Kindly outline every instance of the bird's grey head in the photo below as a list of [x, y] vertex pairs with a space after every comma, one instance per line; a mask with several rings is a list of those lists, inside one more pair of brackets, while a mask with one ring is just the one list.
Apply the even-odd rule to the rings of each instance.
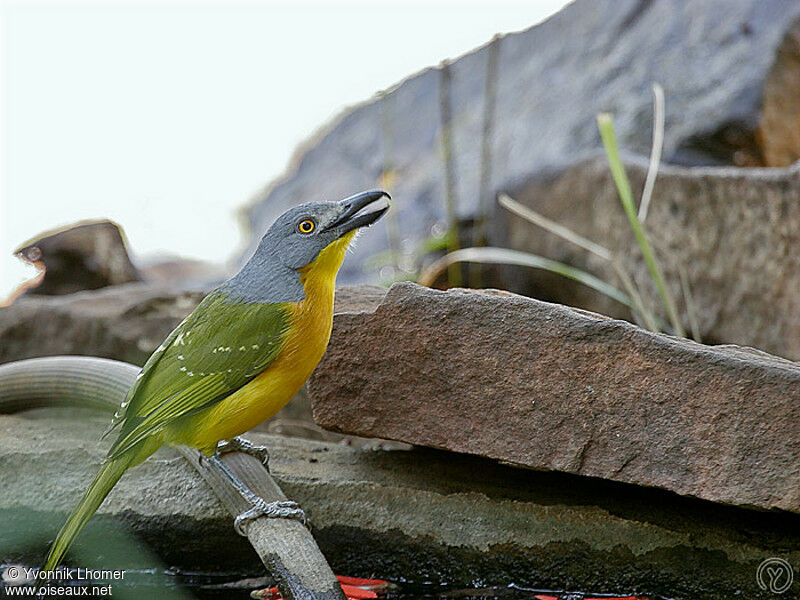
[[312, 202], [300, 205], [285, 212], [276, 220], [263, 237], [253, 256], [237, 275], [224, 285], [246, 300], [264, 302], [300, 301], [303, 297], [303, 288], [299, 275], [301, 270], [315, 261], [322, 251], [358, 228], [369, 226], [380, 218], [389, 208], [388, 202], [384, 201], [373, 207], [379, 201], [390, 196], [380, 189], [357, 194], [337, 202]]

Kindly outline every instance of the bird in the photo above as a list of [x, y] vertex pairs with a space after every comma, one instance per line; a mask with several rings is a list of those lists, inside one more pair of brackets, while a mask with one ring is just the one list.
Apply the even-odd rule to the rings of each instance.
[[[42, 571], [55, 569], [77, 536], [124, 473], [146, 459], [162, 446], [184, 445], [198, 449], [204, 457], [217, 458], [217, 451], [235, 449], [261, 454], [262, 449], [238, 437], [274, 415], [298, 392], [325, 353], [332, 331], [335, 280], [346, 252], [360, 229], [375, 223], [389, 208], [389, 193], [373, 189], [338, 201], [310, 202], [291, 208], [274, 221], [241, 271], [211, 291], [153, 352], [126, 394], [106, 434], [119, 430], [94, 480], [60, 530], [48, 552]], [[238, 532], [243, 521], [262, 515], [303, 519], [302, 510], [291, 502], [268, 503], [255, 496], [228, 470], [226, 474], [254, 507], [236, 519]]]

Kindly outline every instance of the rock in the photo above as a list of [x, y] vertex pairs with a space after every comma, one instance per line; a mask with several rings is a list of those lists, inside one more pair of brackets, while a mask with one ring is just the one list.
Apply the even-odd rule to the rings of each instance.
[[0, 308], [0, 363], [40, 356], [72, 354], [106, 357], [142, 365], [157, 346], [187, 314], [193, 310], [203, 297], [203, 293], [182, 291], [140, 283], [133, 283], [113, 287], [61, 296], [24, 296], [8, 307]]
[[139, 268], [145, 280], [152, 285], [168, 286], [180, 282], [181, 287], [195, 287], [199, 289], [210, 289], [231, 275], [222, 266], [204, 261], [176, 256], [168, 256], [162, 255], [140, 261]]
[[[85, 355], [116, 359], [141, 365], [182, 319], [194, 309], [205, 294], [166, 286], [140, 283], [111, 287], [96, 291], [55, 297], [22, 297], [9, 307], [0, 308], [0, 363], [41, 356], [65, 355]], [[341, 288], [337, 291], [335, 310], [352, 312], [371, 308], [378, 303], [385, 293], [383, 287], [363, 286], [355, 289]]]
[[336, 288], [334, 307], [334, 313], [352, 313], [371, 312], [382, 301], [386, 294], [387, 289], [379, 286], [362, 285], [360, 286], [344, 286]]
[[[594, 117], [600, 111], [613, 111], [621, 147], [648, 155], [652, 137], [652, 82], [660, 82], [666, 94], [665, 162], [693, 165], [723, 164], [785, 166], [800, 158], [800, 118], [797, 105], [799, 3], [788, 0], [725, 0], [657, 2], [646, 0], [578, 0], [536, 27], [500, 38], [490, 192], [508, 191], [534, 175], [558, 171], [602, 147]], [[250, 253], [275, 216], [304, 200], [336, 199], [392, 179], [393, 212], [362, 240], [344, 267], [340, 280], [348, 283], [374, 281], [378, 274], [365, 261], [388, 247], [387, 224], [396, 223], [402, 247], [408, 251], [430, 236], [433, 227], [445, 219], [439, 123], [439, 69], [428, 69], [405, 80], [383, 98], [368, 101], [343, 114], [316, 138], [306, 143], [289, 173], [263, 191], [244, 212], [250, 231]], [[455, 165], [457, 211], [466, 224], [479, 214], [481, 132], [488, 47], [484, 46], [451, 63], [453, 161]], [[505, 236], [500, 231], [493, 242], [502, 245]]]
[[[680, 282], [680, 269], [684, 270], [689, 284], [702, 339], [711, 343], [732, 343], [752, 346], [791, 359], [800, 359], [800, 299], [794, 291], [800, 289], [800, 259], [796, 250], [800, 245], [800, 165], [784, 169], [690, 168], [663, 166], [659, 172], [646, 224], [688, 332], [690, 325]], [[666, 316], [620, 203], [604, 155], [575, 165], [553, 177], [534, 179], [513, 191], [514, 198], [557, 222], [614, 251], [643, 290], [645, 303], [654, 313]], [[627, 308], [567, 279], [536, 270], [509, 269], [505, 277], [513, 291], [616, 316], [629, 318]], [[610, 264], [517, 217], [505, 215], [509, 246], [581, 267], [621, 287]], [[643, 157], [628, 157], [626, 167], [634, 191], [642, 190], [648, 163]]]
[[57, 295], [68, 294], [84, 290], [90, 290], [137, 281], [142, 279], [129, 257], [122, 231], [118, 225], [108, 220], [78, 223], [56, 231], [46, 233], [26, 243], [15, 252], [19, 257], [45, 271], [44, 276], [38, 286], [27, 289], [27, 293], [37, 295]]
[[336, 315], [329, 349], [309, 382], [314, 419], [323, 427], [336, 431], [479, 455], [538, 470], [555, 471], [663, 489], [679, 494], [730, 505], [800, 513], [800, 365], [749, 348], [705, 346], [681, 339], [647, 332], [626, 322], [502, 292], [436, 291], [409, 284], [395, 284], [374, 312]]
[[800, 108], [795, 100], [800, 94], [800, 22], [795, 21], [784, 37], [778, 49], [776, 59], [771, 68], [763, 91], [762, 114], [756, 138], [762, 148], [763, 164], [770, 166], [787, 166], [798, 160], [798, 148], [800, 148]]
[[[67, 355], [85, 355], [115, 359], [141, 365], [182, 319], [192, 311], [204, 296], [201, 292], [183, 290], [179, 288], [140, 283], [118, 286], [63, 296], [22, 296], [11, 307], [0, 308], [0, 363], [42, 356]], [[302, 390], [291, 402], [261, 427], [273, 432], [329, 440], [345, 439], [355, 445], [383, 446], [387, 443], [342, 436], [322, 430], [313, 423], [307, 394]], [[354, 312], [373, 309], [385, 295], [385, 289], [373, 286], [362, 286], [355, 288], [338, 288], [334, 307], [336, 311]]]
[[[272, 474], [288, 496], [302, 504], [313, 524], [314, 535], [336, 572], [406, 581], [406, 591], [420, 590], [425, 582], [446, 582], [449, 589], [475, 585], [476, 580], [501, 587], [511, 584], [540, 588], [659, 594], [677, 600], [717, 600], [724, 597], [772, 598], [756, 586], [755, 571], [764, 558], [778, 556], [796, 565], [800, 560], [800, 526], [790, 515], [767, 514], [681, 499], [667, 493], [593, 480], [506, 467], [487, 460], [424, 449], [409, 451], [374, 451], [252, 433], [250, 439], [270, 446]], [[169, 450], [163, 450], [123, 477], [74, 546], [67, 562], [74, 566], [127, 569], [126, 579], [143, 575], [134, 569], [163, 569], [165, 565], [191, 572], [263, 574], [263, 568], [245, 540], [233, 532], [232, 521], [187, 462]], [[0, 555], [5, 560], [38, 565], [48, 543], [101, 462], [108, 441], [96, 441], [107, 420], [83, 411], [45, 409], [0, 417], [0, 490]]]

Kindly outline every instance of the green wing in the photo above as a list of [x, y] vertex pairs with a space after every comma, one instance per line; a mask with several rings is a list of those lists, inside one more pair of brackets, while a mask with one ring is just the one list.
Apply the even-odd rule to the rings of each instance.
[[243, 386], [268, 367], [281, 350], [290, 324], [289, 306], [285, 304], [236, 303], [220, 292], [213, 292], [178, 326], [148, 360], [127, 395], [112, 427], [122, 424], [120, 435], [109, 452], [109, 458], [117, 457], [144, 438], [157, 432], [176, 420], [215, 404]]

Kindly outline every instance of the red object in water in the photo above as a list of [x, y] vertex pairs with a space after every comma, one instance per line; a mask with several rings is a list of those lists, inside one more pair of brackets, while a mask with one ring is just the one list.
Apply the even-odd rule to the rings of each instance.
[[[387, 581], [376, 579], [369, 579], [341, 576], [336, 575], [338, 580], [346, 597], [350, 600], [369, 600], [379, 598], [375, 590], [384, 590], [391, 585]], [[276, 586], [268, 589], [271, 596], [264, 596], [265, 600], [283, 600]]]
[[378, 579], [368, 579], [336, 575], [337, 580], [343, 585], [356, 586], [363, 589], [378, 590], [383, 590], [387, 588], [391, 585], [387, 581]]
[[357, 586], [353, 586], [342, 584], [341, 586], [344, 593], [348, 600], [369, 600], [378, 598], [378, 594], [371, 590], [362, 588]]
[[[379, 598], [378, 592], [383, 591], [393, 586], [388, 581], [377, 579], [368, 579], [336, 575], [344, 593], [348, 600], [370, 600]], [[532, 597], [536, 600], [650, 600], [644, 596], [623, 596], [617, 597], [607, 596], [597, 597], [589, 596], [579, 593], [565, 593], [557, 596], [548, 594], [537, 594]], [[269, 596], [263, 596], [264, 600], [283, 600], [276, 586], [268, 589]]]

